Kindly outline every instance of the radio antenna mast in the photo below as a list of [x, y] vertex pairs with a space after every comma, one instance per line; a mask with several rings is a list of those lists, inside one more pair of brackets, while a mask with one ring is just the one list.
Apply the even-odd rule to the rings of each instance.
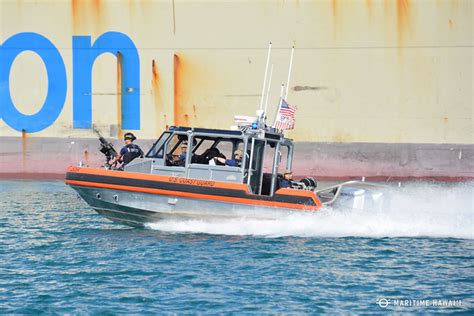
[[269, 62], [271, 53], [271, 48], [272, 44], [270, 41], [269, 45], [267, 57], [266, 66], [265, 70], [264, 81], [262, 90], [260, 107], [260, 111], [263, 110], [264, 98], [265, 91], [267, 78]]
[[273, 62], [271, 65], [270, 72], [269, 81], [266, 94], [265, 101], [265, 107], [263, 115], [264, 117], [264, 123], [266, 122], [266, 118], [268, 105], [268, 101], [271, 84], [273, 71], [274, 66]]
[[287, 102], [288, 92], [290, 81], [291, 73], [293, 60], [294, 50], [295, 47], [293, 43], [293, 48], [292, 46], [290, 61], [288, 73], [288, 77], [286, 87], [285, 98], [284, 98]]

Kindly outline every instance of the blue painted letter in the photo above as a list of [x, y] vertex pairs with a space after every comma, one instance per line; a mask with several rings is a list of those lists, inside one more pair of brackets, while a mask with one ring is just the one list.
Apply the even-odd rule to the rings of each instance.
[[92, 88], [92, 67], [97, 57], [104, 53], [110, 53], [116, 56], [120, 53], [122, 57], [121, 62], [122, 73], [121, 92], [122, 107], [121, 111], [122, 115], [121, 120], [122, 124], [122, 128], [135, 130], [140, 128], [140, 69], [138, 52], [133, 42], [127, 35], [117, 32], [108, 32], [103, 34], [95, 41], [93, 46], [91, 46], [91, 36], [73, 36], [73, 124], [74, 128], [91, 128], [92, 124], [92, 100], [91, 96]]
[[[4, 120], [6, 124], [18, 131], [35, 132], [41, 131], [51, 125], [58, 117], [64, 105], [67, 91], [67, 82], [65, 66], [60, 54], [56, 47], [46, 38], [40, 34], [29, 32], [19, 33], [7, 39], [0, 47], [0, 117]], [[48, 82], [48, 89], [47, 96], [44, 103], [39, 111], [32, 115], [26, 115], [18, 111], [13, 103], [10, 93], [10, 84], [9, 80], [11, 67], [16, 57], [24, 51], [32, 51], [39, 55], [43, 61], [47, 70]], [[28, 87], [24, 87], [24, 93], [30, 93]]]

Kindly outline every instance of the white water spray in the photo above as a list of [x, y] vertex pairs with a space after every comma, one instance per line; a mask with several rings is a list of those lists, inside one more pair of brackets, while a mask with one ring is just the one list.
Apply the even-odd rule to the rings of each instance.
[[367, 237], [445, 237], [474, 239], [474, 183], [455, 184], [412, 183], [400, 188], [391, 189], [391, 205], [382, 211], [339, 210], [327, 209], [312, 213], [296, 213], [292, 215], [266, 220], [248, 218], [208, 221], [197, 220], [167, 221], [149, 224], [149, 228], [170, 232], [183, 232], [234, 235], [248, 235], [273, 237], [284, 236], [317, 237], [344, 237], [348, 236]]

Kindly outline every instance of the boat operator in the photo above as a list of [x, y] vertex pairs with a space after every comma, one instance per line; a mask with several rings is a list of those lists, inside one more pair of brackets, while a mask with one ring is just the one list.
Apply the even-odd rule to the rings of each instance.
[[186, 142], [183, 142], [180, 147], [181, 151], [180, 155], [174, 159], [173, 160], [173, 164], [177, 166], [185, 166], [186, 161], [187, 147], [188, 147]]
[[242, 159], [242, 156], [243, 154], [241, 150], [236, 150], [234, 153], [234, 159], [227, 159], [220, 157], [215, 157], [214, 159], [228, 166], [240, 167]]
[[293, 175], [291, 170], [286, 170], [283, 176], [283, 178], [280, 178], [279, 182], [279, 186], [282, 188], [293, 188], [294, 186]]
[[136, 158], [145, 156], [141, 148], [137, 145], [132, 142], [137, 139], [134, 134], [130, 132], [124, 133], [124, 138], [125, 146], [121, 149], [119, 154], [116, 156], [112, 162], [112, 166], [118, 163], [122, 163], [121, 169], [122, 168]]

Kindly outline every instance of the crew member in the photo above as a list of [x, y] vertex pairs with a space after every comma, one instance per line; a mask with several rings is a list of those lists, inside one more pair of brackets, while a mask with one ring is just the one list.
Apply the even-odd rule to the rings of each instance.
[[242, 155], [243, 155], [241, 150], [236, 150], [234, 153], [234, 158], [232, 159], [227, 159], [227, 160], [221, 157], [215, 157], [214, 159], [228, 166], [240, 167], [241, 165], [242, 159]]
[[113, 164], [120, 163], [122, 163], [122, 168], [136, 158], [145, 156], [141, 148], [137, 145], [132, 142], [136, 139], [136, 138], [134, 134], [129, 132], [124, 134], [124, 138], [125, 146], [121, 149], [119, 154], [114, 158]]
[[280, 178], [279, 185], [282, 188], [292, 188], [293, 186], [293, 178], [292, 171], [290, 170], [288, 170], [284, 173], [283, 178]]
[[179, 156], [174, 160], [174, 163], [178, 166], [185, 166], [186, 161], [187, 149], [187, 143], [185, 142], [184, 141], [181, 145], [181, 152]]

